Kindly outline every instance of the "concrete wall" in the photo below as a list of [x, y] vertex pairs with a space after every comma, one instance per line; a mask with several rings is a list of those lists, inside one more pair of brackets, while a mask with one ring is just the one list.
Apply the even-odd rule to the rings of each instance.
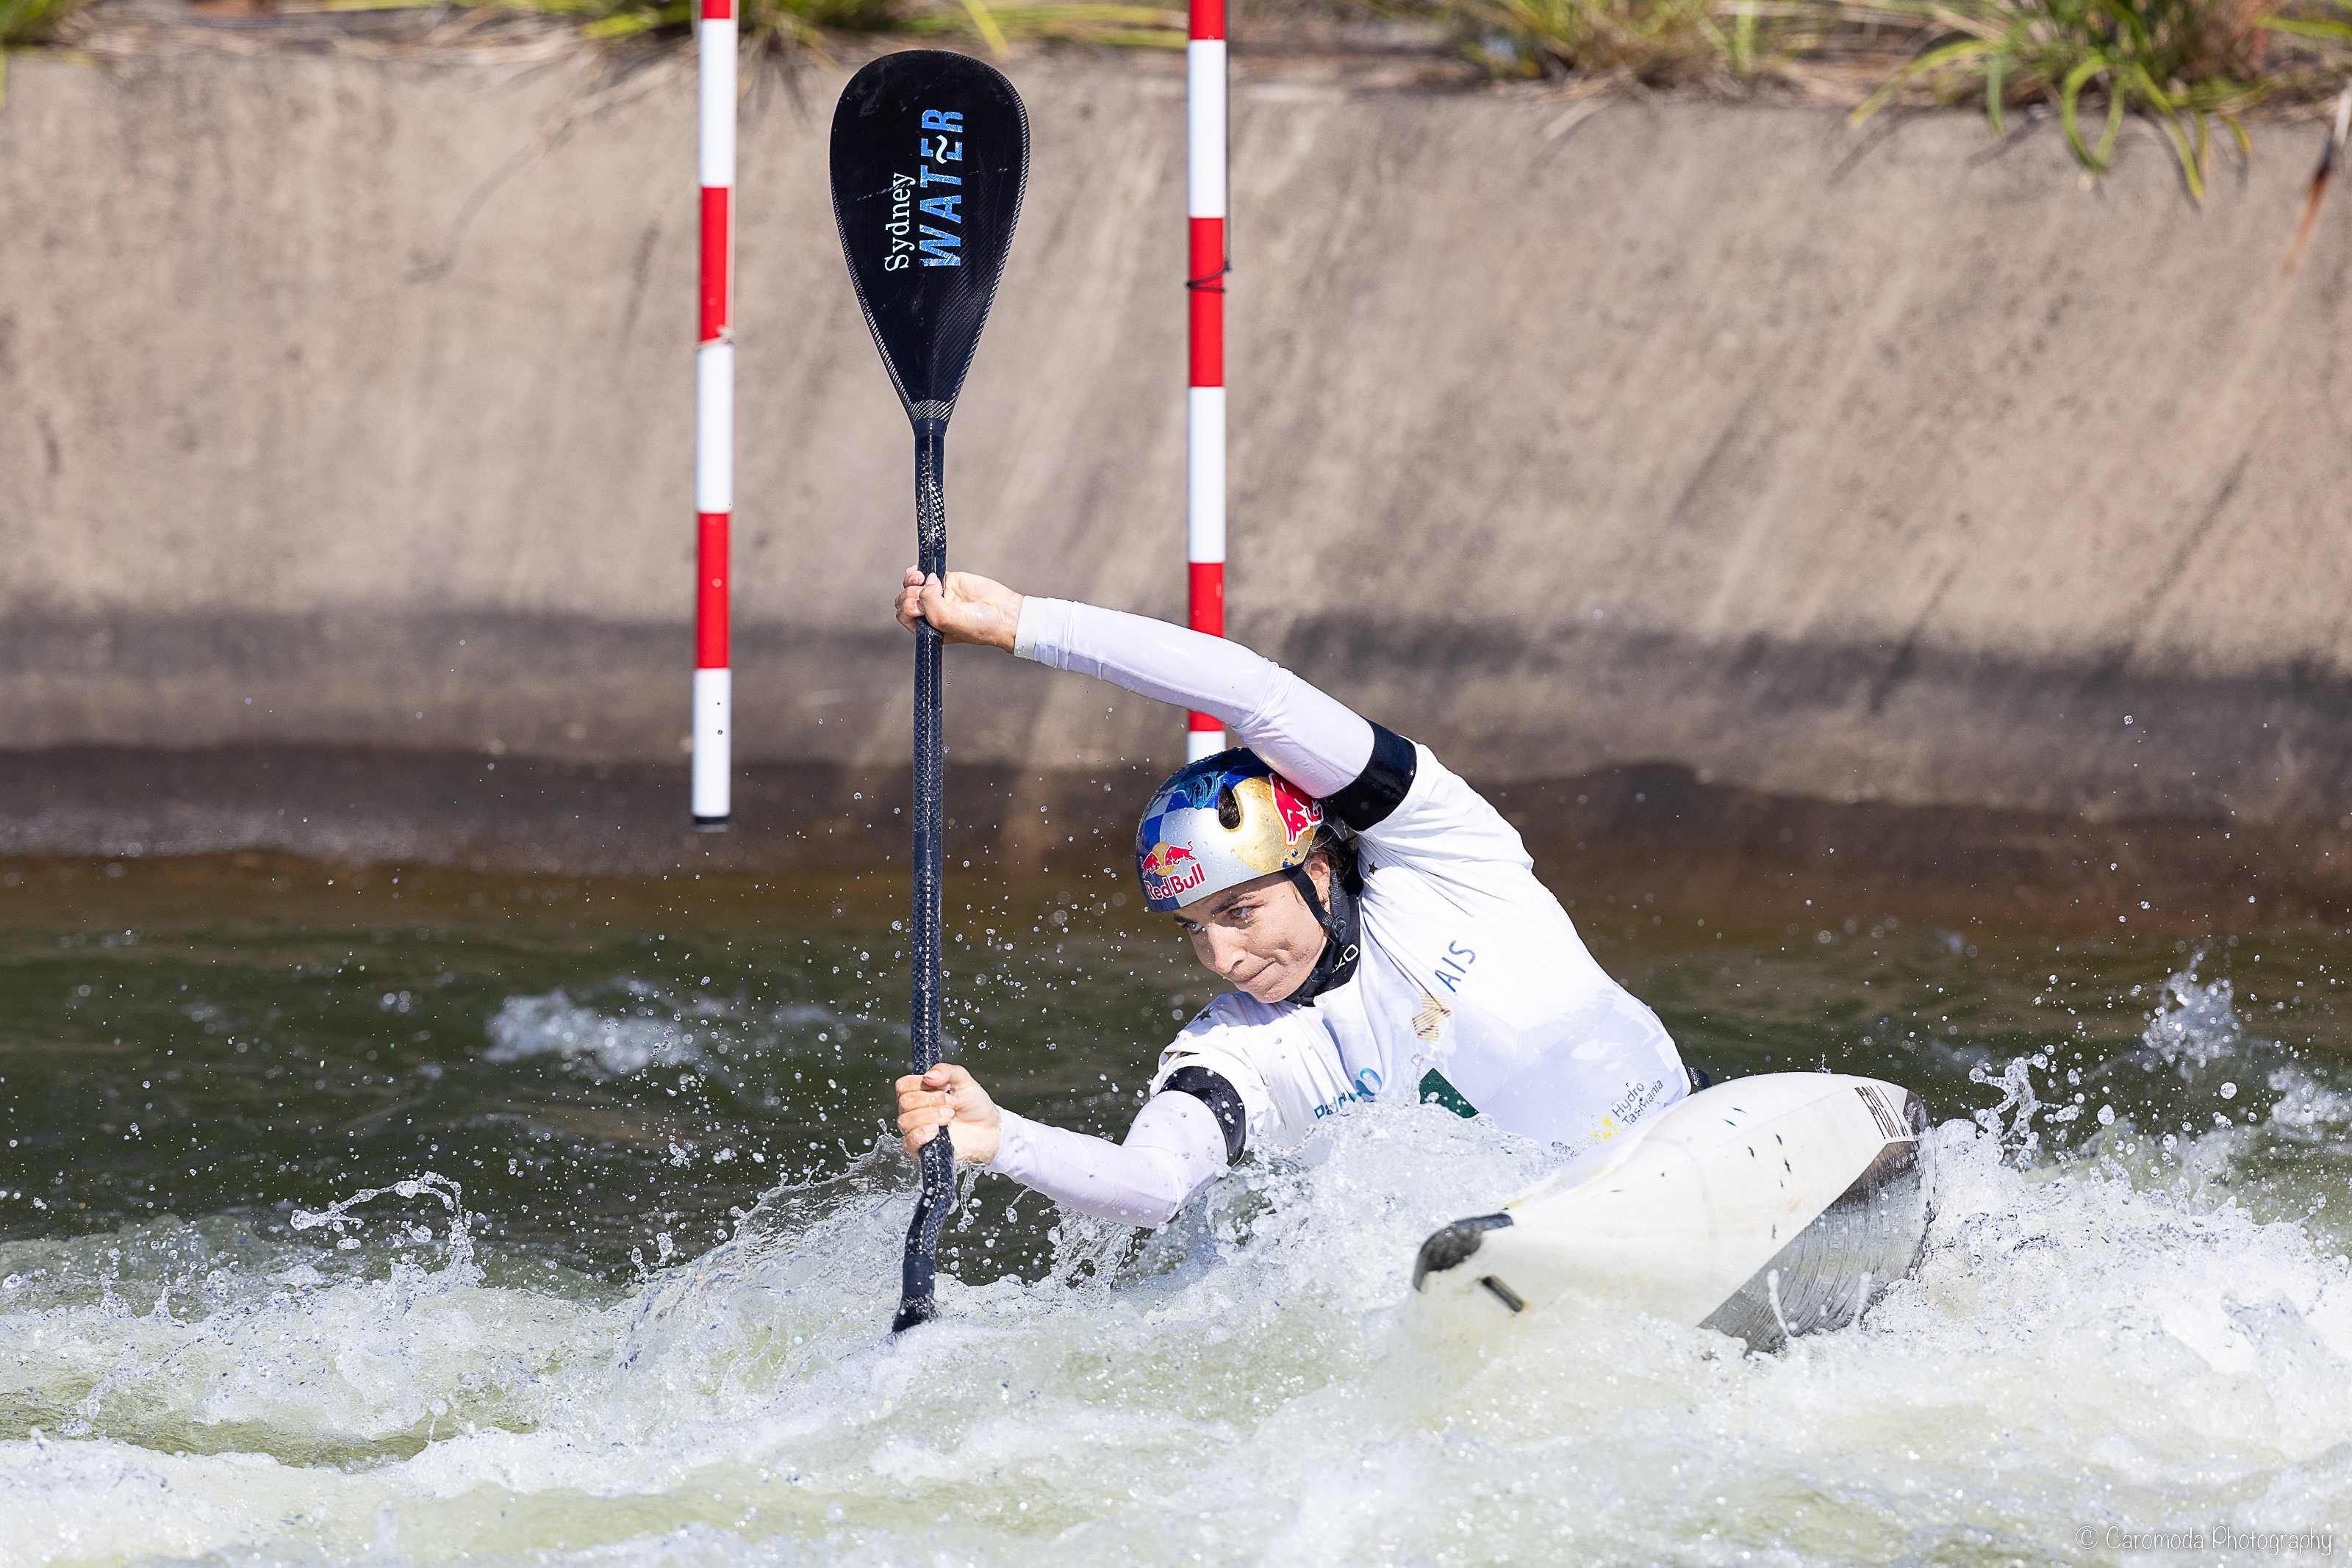
[[[1887, 120], [1858, 134], [1830, 112], [1672, 101], [1601, 107], [1244, 80], [1234, 97], [1232, 630], [1486, 779], [1562, 778], [1627, 763], [1675, 763], [1701, 783], [1784, 797], [2048, 813], [2336, 821], [2351, 767], [2352, 204], [2329, 209], [2298, 277], [2276, 283], [2315, 138], [2273, 129], [2192, 207], [2159, 143], [2135, 130], [2116, 175], [2086, 191], [2047, 124], [1994, 148], [1969, 115]], [[589, 59], [539, 69], [265, 55], [97, 69], [19, 59], [0, 137], [0, 749], [325, 745], [675, 763], [685, 728], [691, 559], [692, 80], [682, 62], [607, 82]], [[1181, 598], [1181, 85], [1165, 63], [1020, 65], [1036, 141], [1028, 213], [950, 441], [951, 558], [1034, 591], [1176, 616]], [[739, 740], [751, 758], [887, 771], [904, 756], [908, 649], [884, 606], [911, 546], [907, 435], [844, 278], [824, 188], [824, 131], [838, 78], [814, 68], [746, 109], [740, 245]], [[1178, 756], [1178, 716], [1083, 682], [961, 650], [950, 662], [953, 760], [1019, 768]]]

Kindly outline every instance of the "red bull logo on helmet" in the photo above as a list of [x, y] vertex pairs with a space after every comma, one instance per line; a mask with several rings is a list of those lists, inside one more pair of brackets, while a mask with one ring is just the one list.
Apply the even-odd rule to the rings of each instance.
[[1322, 815], [1318, 804], [1277, 773], [1270, 776], [1274, 804], [1282, 822], [1286, 841], [1292, 842], [1320, 825]]
[[1192, 850], [1178, 844], [1159, 844], [1139, 861], [1139, 868], [1148, 898], [1154, 902], [1181, 902], [1185, 894], [1202, 886], [1206, 880], [1207, 871]]
[[1232, 792], [1243, 810], [1243, 823], [1225, 840], [1234, 853], [1245, 866], [1264, 873], [1299, 864], [1307, 855], [1323, 815], [1314, 800], [1277, 775], [1263, 774], [1234, 784]]

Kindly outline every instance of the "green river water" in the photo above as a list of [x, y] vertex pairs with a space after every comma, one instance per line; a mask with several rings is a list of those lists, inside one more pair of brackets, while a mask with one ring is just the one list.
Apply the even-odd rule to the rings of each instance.
[[[887, 1341], [913, 1170], [881, 1132], [907, 1038], [901, 889], [884, 875], [760, 883], [493, 877], [255, 862], [14, 863], [0, 880], [0, 1562], [1276, 1563], [2238, 1561], [2319, 1550], [2292, 1533], [2352, 1526], [2352, 1042], [2341, 994], [2352, 933], [1990, 933], [1842, 913], [1800, 925], [1580, 915], [1587, 942], [1714, 1077], [1829, 1067], [1916, 1087], [1937, 1122], [1937, 1217], [1922, 1267], [1859, 1326], [1762, 1357], [1704, 1332], [1650, 1322], [1551, 1322], [1468, 1364], [1416, 1343], [1400, 1310], [1419, 1239], [1453, 1217], [1489, 1211], [1546, 1168], [1541, 1149], [1433, 1107], [1351, 1111], [1292, 1157], [1248, 1160], [1156, 1236], [1077, 1219], [985, 1176], [950, 1225], [941, 1327]], [[1211, 978], [1115, 878], [1007, 883], [964, 875], [948, 892], [953, 1051], [1017, 1111], [1116, 1136], [1166, 1039], [1211, 993]]]

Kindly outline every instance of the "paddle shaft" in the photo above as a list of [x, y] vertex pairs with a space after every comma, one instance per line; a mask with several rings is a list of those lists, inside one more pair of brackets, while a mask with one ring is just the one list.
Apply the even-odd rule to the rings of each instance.
[[[927, 578], [945, 573], [944, 441], [947, 423], [996, 292], [1026, 183], [1029, 134], [1025, 110], [1010, 82], [985, 63], [946, 50], [902, 50], [868, 61], [844, 89], [835, 114], [828, 158], [835, 218], [856, 297], [912, 426], [916, 447], [916, 507], [919, 568]], [[914, 700], [910, 1054], [918, 1077], [940, 1066], [942, 1058], [943, 645], [937, 630], [919, 623]], [[902, 1332], [935, 1317], [936, 1258], [942, 1223], [955, 1202], [954, 1145], [942, 1126], [920, 1146], [921, 1184], [903, 1256], [903, 1293], [892, 1330]]]
[[[943, 643], [939, 632], [926, 622], [918, 624], [914, 701], [913, 819], [911, 953], [912, 956], [911, 1058], [915, 1073], [925, 1073], [941, 1061], [941, 964], [943, 782]], [[892, 1330], [898, 1333], [935, 1317], [934, 1289], [938, 1239], [954, 1195], [953, 1149], [948, 1128], [942, 1125], [921, 1149], [921, 1188], [905, 1247], [902, 1299]], [[916, 507], [919, 567], [924, 576], [945, 576], [946, 539], [943, 478], [945, 419], [925, 416], [913, 421], [916, 444]]]

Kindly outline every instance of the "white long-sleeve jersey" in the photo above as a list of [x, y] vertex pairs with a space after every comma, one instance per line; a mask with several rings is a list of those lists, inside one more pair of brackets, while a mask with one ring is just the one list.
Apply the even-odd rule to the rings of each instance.
[[1354, 832], [1362, 873], [1360, 958], [1351, 977], [1305, 1004], [1262, 1003], [1239, 993], [1215, 998], [1162, 1053], [1150, 1098], [1121, 1145], [1052, 1128], [1006, 1112], [993, 1169], [1084, 1212], [1131, 1224], [1162, 1224], [1246, 1146], [1286, 1146], [1355, 1100], [1434, 1100], [1557, 1145], [1572, 1160], [1603, 1145], [1688, 1093], [1688, 1075], [1663, 1024], [1593, 961], [1566, 913], [1537, 879], [1517, 831], [1427, 749], [1385, 731], [1244, 646], [1160, 622], [1064, 601], [1025, 598], [1014, 652], [1052, 667], [1090, 674], [1140, 695], [1217, 716], [1273, 768], [1317, 797]]

